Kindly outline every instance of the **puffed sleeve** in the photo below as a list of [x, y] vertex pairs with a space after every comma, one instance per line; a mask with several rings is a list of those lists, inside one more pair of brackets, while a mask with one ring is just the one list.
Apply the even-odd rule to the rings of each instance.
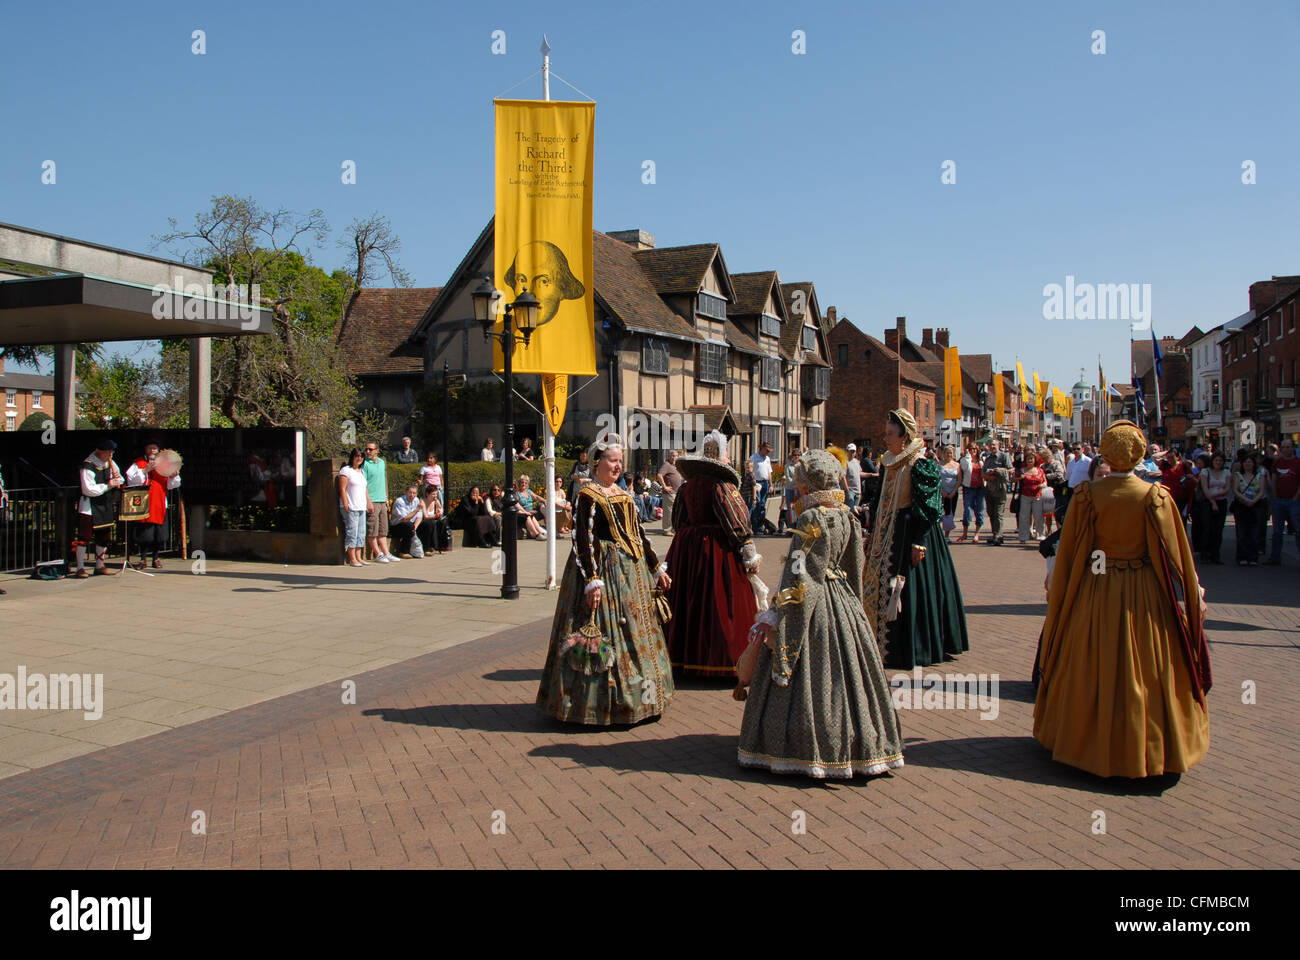
[[595, 499], [585, 487], [579, 492], [574, 511], [574, 557], [577, 568], [584, 581], [584, 592], [590, 592], [598, 587], [603, 588], [604, 584], [599, 575], [595, 529], [595, 515], [598, 508]]
[[821, 525], [823, 510], [807, 510], [799, 517], [791, 541], [778, 591], [769, 610], [759, 616], [759, 620], [775, 627], [770, 664], [772, 680], [779, 686], [787, 686], [806, 642], [813, 611], [825, 586], [825, 573], [829, 560], [829, 546], [826, 531]]
[[912, 504], [914, 512], [918, 512], [922, 518], [933, 523], [938, 522], [942, 514], [942, 502], [939, 491], [941, 474], [938, 464], [934, 461], [927, 458], [921, 458], [914, 462], [910, 472], [912, 487]]
[[728, 482], [720, 482], [714, 485], [713, 498], [713, 508], [719, 524], [730, 547], [747, 567], [754, 566], [754, 558], [756, 554], [748, 510], [735, 485]]

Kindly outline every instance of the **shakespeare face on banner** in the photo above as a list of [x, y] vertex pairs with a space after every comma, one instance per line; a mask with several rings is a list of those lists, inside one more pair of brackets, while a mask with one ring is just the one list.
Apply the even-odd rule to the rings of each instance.
[[[495, 171], [496, 212], [493, 224], [492, 279], [506, 303], [519, 298], [526, 290], [540, 302], [536, 326], [527, 345], [517, 345], [511, 359], [514, 373], [593, 376], [596, 372], [594, 288], [594, 236], [592, 227], [594, 104], [589, 102], [496, 100]], [[504, 370], [499, 343], [493, 342], [493, 369]], [[548, 396], [547, 405], [552, 405], [557, 397]]]
[[585, 287], [572, 271], [568, 259], [559, 247], [547, 241], [535, 241], [526, 244], [518, 251], [504, 277], [505, 282], [513, 289], [516, 298], [527, 289], [541, 302], [537, 327], [542, 326], [554, 318], [564, 300], [581, 300], [585, 295]]

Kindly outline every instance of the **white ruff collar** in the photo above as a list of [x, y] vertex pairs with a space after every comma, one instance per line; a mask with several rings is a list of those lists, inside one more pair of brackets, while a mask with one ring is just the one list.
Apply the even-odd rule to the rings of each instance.
[[909, 442], [898, 454], [885, 453], [882, 457], [881, 465], [886, 468], [895, 466], [904, 463], [915, 456], [924, 449], [924, 440], [918, 437]]

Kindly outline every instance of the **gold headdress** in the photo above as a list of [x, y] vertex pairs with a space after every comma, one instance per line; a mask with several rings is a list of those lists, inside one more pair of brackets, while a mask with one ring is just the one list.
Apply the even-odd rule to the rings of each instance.
[[1113, 423], [1106, 431], [1101, 440], [1099, 452], [1113, 470], [1122, 472], [1130, 470], [1144, 458], [1147, 445], [1145, 436], [1139, 427], [1131, 421], [1121, 420]]
[[887, 416], [891, 417], [902, 426], [906, 440], [910, 441], [914, 439], [918, 436], [918, 432], [917, 423], [913, 414], [904, 409], [900, 408], [891, 411]]

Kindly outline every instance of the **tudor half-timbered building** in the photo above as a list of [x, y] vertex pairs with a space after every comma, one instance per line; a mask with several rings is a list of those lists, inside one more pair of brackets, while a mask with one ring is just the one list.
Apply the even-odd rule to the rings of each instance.
[[[748, 456], [765, 437], [780, 457], [789, 447], [824, 444], [824, 409], [829, 387], [828, 349], [812, 283], [782, 284], [775, 271], [731, 275], [718, 243], [656, 248], [652, 237], [641, 229], [608, 233], [593, 231], [595, 326], [598, 366], [595, 378], [573, 377], [563, 435], [590, 441], [610, 417], [636, 440], [627, 469], [653, 469], [668, 448], [693, 447], [705, 431], [720, 429], [732, 439], [728, 451], [736, 460]], [[490, 221], [403, 343], [393, 345], [393, 355], [421, 357], [425, 380], [436, 380], [444, 371], [465, 374], [470, 382], [494, 381], [491, 350], [473, 316], [471, 292], [481, 276], [492, 271], [494, 231]], [[501, 435], [500, 418], [489, 415], [462, 426], [462, 449], [477, 449], [485, 437]], [[529, 436], [539, 448], [543, 425], [540, 413], [516, 402], [516, 440]], [[524, 374], [519, 380], [535, 388], [540, 378]]]

